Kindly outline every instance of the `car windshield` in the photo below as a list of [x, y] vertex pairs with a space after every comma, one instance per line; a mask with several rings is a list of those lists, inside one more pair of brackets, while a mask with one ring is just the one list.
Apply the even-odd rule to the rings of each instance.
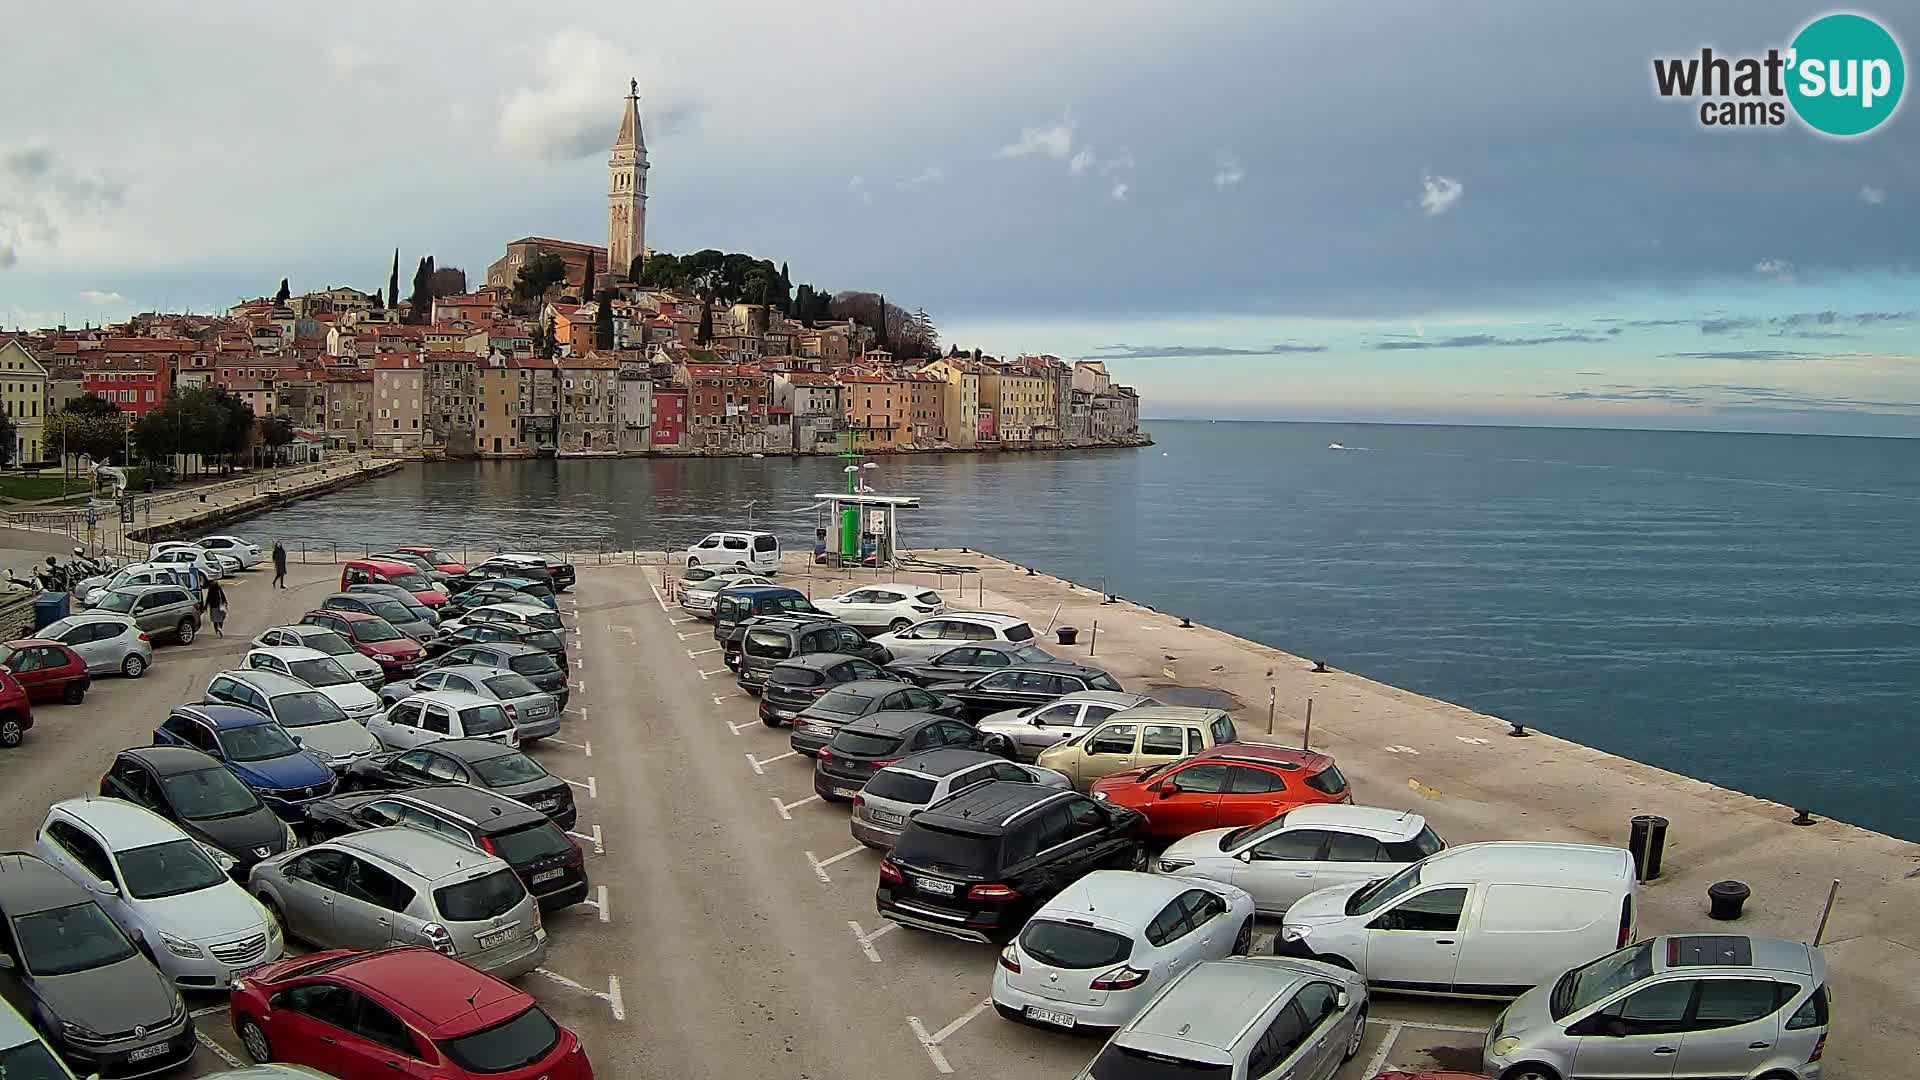
[[548, 775], [540, 765], [521, 753], [511, 753], [474, 762], [470, 765], [484, 783], [492, 787], [503, 787], [538, 780]]
[[260, 808], [261, 802], [234, 774], [222, 767], [211, 767], [164, 777], [161, 781], [169, 802], [180, 818], [188, 820], [207, 820], [239, 816]]
[[0, 1049], [0, 1078], [7, 1080], [71, 1080], [72, 1074], [57, 1062], [44, 1043], [36, 1039], [10, 1048]]
[[473, 707], [460, 712], [461, 728], [466, 736], [482, 736], [507, 731], [513, 726], [499, 705], [486, 705]]
[[997, 870], [1000, 838], [953, 832], [924, 825], [911, 825], [897, 842], [892, 854], [897, 861], [915, 865], [947, 868], [965, 873], [985, 875]]
[[1123, 689], [1120, 684], [1109, 675], [1103, 672], [1090, 676], [1087, 680], [1088, 687], [1092, 689], [1113, 692], [1119, 692]]
[[1025, 645], [1011, 651], [1010, 655], [1015, 663], [1025, 664], [1049, 662], [1056, 659], [1039, 646]]
[[825, 676], [816, 670], [796, 665], [778, 665], [768, 674], [768, 683], [777, 686], [804, 688], [818, 686], [825, 682]]
[[809, 711], [815, 713], [827, 713], [853, 715], [864, 715], [869, 704], [869, 697], [856, 691], [837, 689], [824, 694]]
[[437, 1045], [449, 1058], [466, 1071], [486, 1074], [507, 1072], [527, 1066], [547, 1055], [560, 1039], [559, 1029], [538, 1006], [533, 1006], [507, 1021], [458, 1038], [438, 1041]]
[[0, 646], [0, 667], [6, 667], [11, 669], [14, 657], [18, 654], [18, 650], [3, 646]]
[[12, 928], [27, 972], [45, 977], [70, 974], [123, 961], [135, 955], [134, 946], [124, 933], [90, 900], [68, 906], [22, 915], [13, 921]]
[[355, 681], [336, 660], [326, 658], [290, 661], [289, 667], [293, 676], [317, 688], [355, 683]]
[[136, 599], [135, 594], [119, 591], [112, 591], [103, 596], [95, 606], [99, 610], [123, 614], [130, 612]]
[[557, 631], [562, 628], [563, 624], [558, 614], [550, 611], [544, 611], [536, 613], [519, 613], [518, 618], [527, 624], [541, 630]]
[[523, 676], [509, 672], [487, 676], [481, 680], [488, 690], [503, 700], [510, 700], [534, 695], [540, 693], [539, 689]]
[[421, 574], [414, 571], [387, 575], [388, 582], [411, 592], [428, 591], [432, 589], [432, 584]]
[[924, 805], [930, 802], [936, 789], [935, 781], [925, 778], [890, 769], [882, 769], [871, 778], [864, 787], [864, 794], [869, 797], [919, 805]]
[[1652, 975], [1652, 943], [1642, 943], [1617, 951], [1561, 976], [1551, 992], [1549, 1007], [1555, 1020], [1560, 1020]]
[[1348, 899], [1345, 910], [1348, 915], [1369, 914], [1419, 885], [1421, 865], [1416, 862], [1389, 878], [1371, 883], [1361, 888]]
[[134, 899], [153, 900], [207, 889], [231, 881], [212, 861], [198, 842], [184, 838], [119, 852], [117, 859], [129, 893]]
[[1092, 1064], [1090, 1074], [1092, 1080], [1196, 1080], [1200, 1078], [1216, 1078], [1230, 1076], [1232, 1069], [1230, 1065], [1197, 1062], [1109, 1043]]
[[334, 656], [349, 655], [355, 651], [339, 634], [329, 632], [302, 636], [302, 644], [306, 647], [322, 653], [330, 657]]
[[229, 760], [242, 763], [272, 759], [296, 753], [300, 749], [278, 723], [261, 723], [232, 728], [222, 731], [219, 736], [222, 749]]
[[357, 620], [349, 623], [356, 642], [375, 643], [397, 640], [405, 636], [383, 618], [379, 619]]
[[537, 860], [567, 853], [574, 849], [573, 844], [552, 821], [544, 820], [537, 823], [490, 837], [495, 853], [510, 864], [521, 865]]
[[1058, 968], [1077, 969], [1107, 968], [1125, 961], [1131, 956], [1133, 944], [1131, 937], [1086, 925], [1049, 919], [1034, 919], [1028, 922], [1019, 939], [1020, 948], [1041, 962]]
[[524, 676], [546, 675], [559, 671], [559, 666], [549, 654], [542, 652], [538, 653], [513, 656], [509, 661], [509, 670]]
[[520, 640], [549, 652], [557, 652], [562, 651], [564, 647], [560, 637], [550, 630], [543, 630], [533, 629], [519, 634]]
[[417, 620], [417, 616], [407, 606], [396, 600], [369, 594], [361, 594], [359, 598], [366, 606], [369, 612], [391, 623], [403, 623]]
[[897, 751], [903, 741], [899, 736], [870, 733], [849, 732], [844, 729], [834, 735], [829, 744], [830, 748], [837, 752], [866, 757], [883, 756]]
[[454, 922], [474, 922], [494, 919], [509, 912], [527, 896], [526, 888], [511, 870], [504, 868], [473, 879], [435, 889], [433, 893], [436, 908], [445, 919]]
[[270, 701], [275, 718], [285, 728], [295, 728], [328, 723], [347, 719], [346, 714], [331, 699], [316, 691], [301, 691], [275, 696]]
[[1225, 851], [1233, 850], [1249, 842], [1263, 839], [1285, 827], [1286, 814], [1282, 813], [1264, 821], [1233, 830], [1223, 835], [1219, 841], [1220, 850]]

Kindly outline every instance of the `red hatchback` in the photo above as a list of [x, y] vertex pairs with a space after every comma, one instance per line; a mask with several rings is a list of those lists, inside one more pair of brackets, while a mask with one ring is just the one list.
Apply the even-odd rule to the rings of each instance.
[[301, 618], [300, 624], [321, 626], [338, 632], [350, 642], [355, 650], [379, 663], [388, 681], [411, 678], [427, 655], [424, 647], [392, 626], [387, 620], [369, 613], [329, 609], [311, 610]]
[[234, 981], [230, 1002], [231, 1021], [245, 1051], [257, 1064], [272, 1061], [307, 1066], [341, 1080], [466, 1080], [592, 1080], [593, 1070], [576, 1034], [554, 1022], [528, 993], [435, 951], [417, 946], [370, 952], [328, 951], [276, 962]]
[[6, 642], [0, 649], [0, 664], [9, 670], [34, 702], [61, 701], [70, 704], [81, 704], [90, 686], [91, 680], [86, 663], [75, 651], [63, 643], [44, 639], [28, 638]]
[[423, 558], [439, 572], [452, 576], [464, 575], [468, 569], [465, 564], [454, 559], [451, 554], [441, 549], [423, 545], [404, 545], [390, 549], [396, 552], [414, 555]]
[[1330, 756], [1305, 750], [1256, 743], [1234, 742], [1172, 763], [1118, 773], [1096, 781], [1091, 790], [1096, 798], [1143, 813], [1148, 818], [1148, 833], [1158, 837], [1177, 838], [1208, 829], [1256, 824], [1305, 804], [1353, 802], [1348, 784]]
[[24, 739], [24, 733], [34, 725], [29, 696], [17, 679], [3, 669], [0, 669], [0, 749], [10, 749], [18, 747]]

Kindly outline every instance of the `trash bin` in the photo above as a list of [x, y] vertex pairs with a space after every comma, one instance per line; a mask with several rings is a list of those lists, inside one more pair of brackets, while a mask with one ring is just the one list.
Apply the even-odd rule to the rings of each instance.
[[1667, 818], [1651, 815], [1640, 815], [1631, 818], [1629, 849], [1634, 859], [1637, 880], [1644, 883], [1657, 880], [1661, 873], [1665, 840], [1670, 823]]
[[70, 609], [70, 597], [68, 593], [47, 591], [41, 593], [34, 603], [34, 627], [36, 632], [55, 622], [68, 616]]
[[1077, 635], [1077, 628], [1072, 626], [1061, 626], [1056, 629], [1058, 643], [1063, 646], [1071, 646], [1076, 643]]
[[1742, 882], [1731, 880], [1723, 880], [1715, 883], [1709, 887], [1710, 910], [1709, 917], [1715, 920], [1726, 921], [1736, 920], [1741, 916], [1744, 903], [1750, 896], [1750, 888]]

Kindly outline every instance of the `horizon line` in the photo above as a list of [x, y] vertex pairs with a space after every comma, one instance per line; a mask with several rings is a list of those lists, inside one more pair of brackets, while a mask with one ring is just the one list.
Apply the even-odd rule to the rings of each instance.
[[1715, 429], [1708, 428], [1609, 426], [1586, 424], [1512, 423], [1456, 421], [1402, 420], [1317, 420], [1229, 417], [1156, 417], [1142, 416], [1137, 423], [1226, 423], [1337, 426], [1398, 427], [1402, 426], [1531, 430], [1705, 434], [1718, 435], [1758, 435], [1809, 438], [1920, 440], [1920, 434], [1912, 435], [1861, 433], [1795, 432], [1725, 428]]

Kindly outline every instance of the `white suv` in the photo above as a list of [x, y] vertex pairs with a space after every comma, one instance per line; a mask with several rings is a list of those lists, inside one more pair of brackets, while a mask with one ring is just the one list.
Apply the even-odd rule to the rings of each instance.
[[886, 647], [895, 659], [924, 659], [955, 645], [967, 642], [998, 641], [1020, 644], [1033, 641], [1034, 631], [1025, 619], [1017, 616], [983, 611], [943, 611], [937, 615], [921, 618], [908, 627], [875, 636], [873, 641]]
[[741, 571], [770, 574], [779, 572], [781, 557], [780, 541], [771, 532], [713, 532], [687, 549], [686, 563], [687, 567], [734, 567]]
[[917, 622], [944, 611], [944, 600], [937, 591], [920, 587], [897, 585], [874, 585], [858, 588], [835, 597], [813, 600], [815, 607], [859, 629], [870, 632], [882, 628], [896, 633], [908, 630]]

